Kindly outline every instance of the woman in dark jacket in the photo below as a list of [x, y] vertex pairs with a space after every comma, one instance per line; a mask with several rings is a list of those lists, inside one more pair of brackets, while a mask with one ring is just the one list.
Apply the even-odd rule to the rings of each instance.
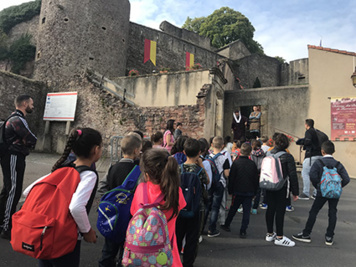
[[[266, 190], [266, 194], [268, 207], [266, 213], [266, 218], [267, 230], [266, 241], [274, 241], [274, 244], [282, 246], [292, 247], [296, 244], [285, 236], [283, 234], [283, 229], [285, 210], [286, 210], [287, 198], [291, 190], [293, 198], [294, 202], [298, 199], [299, 191], [298, 180], [294, 158], [290, 153], [285, 153], [280, 156], [281, 165], [282, 167], [283, 177], [287, 180], [284, 185], [282, 189], [275, 191]], [[284, 151], [289, 147], [289, 141], [286, 135], [282, 134], [277, 134], [275, 140], [275, 144], [274, 149], [270, 151], [271, 154], [275, 154], [279, 152]], [[273, 232], [273, 228], [274, 220], [276, 223], [276, 233]]]

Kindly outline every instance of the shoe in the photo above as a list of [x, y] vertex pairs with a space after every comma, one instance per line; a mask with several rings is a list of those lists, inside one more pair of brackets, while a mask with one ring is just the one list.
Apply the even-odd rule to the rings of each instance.
[[325, 236], [325, 244], [330, 246], [333, 245], [333, 237], [331, 237]]
[[256, 215], [257, 213], [257, 209], [252, 209], [251, 212], [251, 214]]
[[316, 194], [315, 196], [314, 194], [309, 197], [314, 200], [315, 200], [316, 196]]
[[231, 231], [230, 227], [225, 225], [225, 224], [221, 225], [220, 224], [220, 228], [227, 232], [231, 232]]
[[286, 210], [287, 212], [291, 212], [294, 211], [294, 207], [292, 206], [286, 206]]
[[310, 243], [311, 241], [311, 239], [309, 235], [305, 236], [303, 236], [303, 232], [300, 233], [292, 235], [293, 239], [303, 242]]
[[240, 208], [236, 211], [239, 213], [243, 213], [243, 208]]
[[199, 238], [199, 242], [200, 244], [203, 240], [203, 238], [201, 234]]
[[275, 240], [276, 238], [276, 233], [271, 234], [267, 233], [266, 236], [266, 241], [271, 242]]
[[264, 203], [261, 203], [260, 205], [261, 207], [259, 208], [263, 209], [267, 209], [268, 207], [268, 205]]
[[241, 238], [245, 239], [247, 235], [246, 231], [240, 231], [240, 238]]
[[299, 199], [302, 200], [309, 200], [309, 196], [307, 196], [307, 195], [303, 193], [299, 195]]
[[0, 236], [3, 240], [4, 239], [11, 240], [11, 230], [6, 230], [8, 231], [2, 230]]
[[285, 236], [282, 237], [284, 238], [279, 239], [276, 237], [275, 241], [274, 239], [274, 244], [276, 245], [288, 247], [293, 247], [295, 246], [295, 242], [291, 241], [290, 239]]
[[206, 236], [211, 237], [215, 237], [220, 235], [220, 232], [217, 230], [213, 230], [215, 231], [208, 231], [208, 235]]

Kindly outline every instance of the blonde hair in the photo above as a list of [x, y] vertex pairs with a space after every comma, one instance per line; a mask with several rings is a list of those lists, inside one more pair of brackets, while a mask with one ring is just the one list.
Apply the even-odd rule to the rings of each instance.
[[140, 149], [142, 144], [142, 140], [140, 136], [138, 134], [134, 133], [132, 134], [130, 133], [123, 138], [121, 142], [121, 149], [124, 155], [129, 155], [129, 156], [134, 154], [135, 149]]
[[216, 148], [221, 149], [223, 147], [224, 143], [224, 139], [220, 136], [216, 136], [216, 138], [215, 136], [213, 140], [212, 144], [213, 142], [213, 147]]

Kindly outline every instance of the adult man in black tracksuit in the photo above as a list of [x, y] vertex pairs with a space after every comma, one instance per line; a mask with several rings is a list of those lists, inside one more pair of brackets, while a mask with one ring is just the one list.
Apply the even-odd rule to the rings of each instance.
[[303, 191], [299, 198], [299, 199], [304, 200], [309, 200], [310, 190], [310, 177], [309, 175], [311, 167], [315, 161], [322, 158], [321, 149], [316, 131], [314, 128], [314, 121], [311, 119], [307, 119], [305, 122], [305, 126], [306, 130], [304, 138], [297, 140], [296, 145], [303, 145], [303, 149], [305, 150], [305, 158], [303, 162], [302, 176], [303, 180]]
[[10, 145], [8, 150], [5, 155], [1, 158], [1, 164], [3, 176], [3, 187], [0, 196], [0, 223], [1, 237], [5, 239], [11, 239], [11, 217], [16, 210], [16, 207], [21, 196], [22, 190], [25, 167], [25, 158], [29, 153], [29, 149], [35, 146], [37, 139], [35, 135], [29, 129], [25, 116], [33, 111], [34, 107], [33, 100], [29, 95], [21, 95], [16, 98], [15, 103], [16, 111], [12, 113], [10, 118], [7, 120], [5, 128], [5, 140]]

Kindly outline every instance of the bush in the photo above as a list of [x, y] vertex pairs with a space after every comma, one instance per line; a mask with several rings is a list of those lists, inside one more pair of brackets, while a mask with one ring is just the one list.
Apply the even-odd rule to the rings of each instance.
[[8, 58], [10, 59], [12, 63], [12, 67], [11, 72], [18, 74], [20, 73], [20, 72], [24, 67], [26, 63], [30, 61], [35, 59], [36, 49], [36, 47], [30, 43], [32, 36], [28, 34], [24, 34], [26, 35], [23, 35], [18, 39], [12, 43], [9, 49], [9, 54]]
[[14, 6], [5, 9], [0, 12], [0, 29], [1, 29], [7, 34], [10, 32], [11, 28], [20, 23], [23, 22], [30, 20], [35, 16], [40, 14], [41, 4], [41, 0], [36, 0], [31, 2], [20, 4], [22, 5]]

